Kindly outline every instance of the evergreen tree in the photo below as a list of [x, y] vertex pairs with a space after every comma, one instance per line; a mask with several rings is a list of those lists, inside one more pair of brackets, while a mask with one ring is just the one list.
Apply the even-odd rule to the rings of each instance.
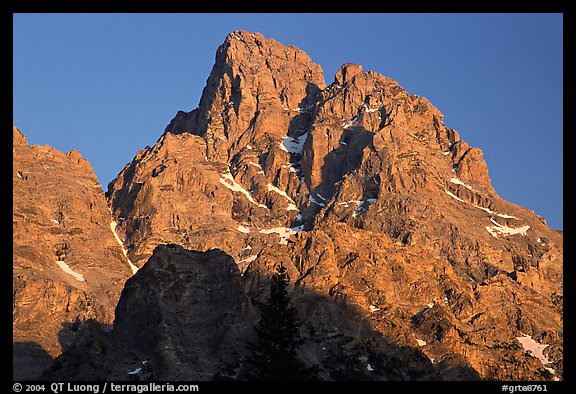
[[257, 339], [255, 343], [248, 342], [249, 355], [246, 359], [247, 367], [247, 379], [252, 380], [279, 381], [300, 380], [312, 380], [315, 369], [306, 367], [297, 356], [297, 348], [303, 341], [300, 335], [300, 329], [301, 323], [298, 319], [296, 309], [290, 305], [290, 298], [288, 294], [289, 275], [285, 267], [281, 263], [273, 277], [269, 297], [266, 303], [261, 305], [261, 317], [255, 328]]

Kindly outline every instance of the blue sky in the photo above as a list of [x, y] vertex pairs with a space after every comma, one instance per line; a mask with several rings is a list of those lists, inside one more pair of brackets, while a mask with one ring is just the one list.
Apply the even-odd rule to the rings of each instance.
[[50, 145], [63, 151], [77, 149], [90, 161], [104, 189], [140, 149], [154, 144], [178, 110], [191, 110], [196, 107], [214, 61], [216, 50], [230, 31], [238, 29], [260, 32], [285, 44], [292, 44], [305, 51], [323, 68], [326, 82], [330, 83], [341, 63], [352, 62], [396, 80], [409, 92], [428, 98], [445, 116], [445, 124], [459, 132], [462, 139], [483, 151], [495, 189], [502, 198], [528, 208], [543, 216], [552, 228], [563, 229], [563, 58], [562, 45], [563, 20], [560, 14], [314, 14], [14, 14], [13, 85], [14, 123], [27, 135], [29, 143]]

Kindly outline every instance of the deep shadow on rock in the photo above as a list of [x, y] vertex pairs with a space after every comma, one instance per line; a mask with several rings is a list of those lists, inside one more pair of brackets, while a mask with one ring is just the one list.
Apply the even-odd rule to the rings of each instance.
[[[106, 324], [101, 323], [96, 320], [91, 319], [81, 323], [74, 342], [63, 354], [56, 358], [53, 365], [39, 378], [42, 380], [65, 380], [88, 381], [100, 381], [107, 380], [111, 369], [109, 359], [118, 357], [121, 353], [119, 348], [113, 341], [110, 335], [111, 326]], [[73, 377], [68, 377], [60, 372], [64, 370], [73, 375]]]
[[[112, 330], [94, 321], [87, 321], [81, 325], [75, 342], [41, 378], [51, 380], [188, 380], [197, 381], [220, 380], [237, 380], [243, 373], [243, 360], [247, 353], [246, 342], [255, 338], [254, 326], [260, 316], [256, 303], [266, 296], [271, 278], [263, 271], [242, 277], [233, 259], [219, 249], [206, 252], [190, 251], [176, 245], [160, 245], [146, 264], [135, 276], [127, 281], [116, 311], [116, 318]], [[443, 370], [449, 370], [452, 379], [479, 380], [478, 373], [468, 366], [464, 360], [444, 360], [442, 365], [437, 366], [417, 348], [396, 345], [375, 330], [356, 307], [342, 301], [334, 300], [308, 289], [296, 288], [292, 290], [294, 304], [299, 312], [305, 341], [300, 348], [300, 357], [307, 365], [319, 367], [318, 380], [371, 381], [444, 380]]]
[[[373, 133], [363, 127], [359, 126], [346, 129], [342, 134], [340, 140], [340, 145], [335, 149], [329, 152], [324, 158], [324, 163], [321, 168], [321, 182], [317, 189], [329, 195], [333, 195], [335, 186], [345, 175], [353, 172], [359, 168], [362, 163], [362, 158], [363, 152], [366, 147], [373, 149], [372, 144]], [[371, 194], [376, 194], [376, 190]]]
[[53, 359], [42, 347], [42, 346], [34, 342], [14, 342], [12, 352], [13, 368], [13, 380], [18, 381], [33, 380], [40, 376], [52, 363]]
[[314, 83], [307, 83], [305, 90], [306, 94], [299, 103], [298, 106], [300, 112], [290, 120], [288, 130], [288, 136], [293, 138], [302, 135], [305, 131], [309, 130], [313, 120], [314, 111], [314, 107], [321, 91], [320, 87]]

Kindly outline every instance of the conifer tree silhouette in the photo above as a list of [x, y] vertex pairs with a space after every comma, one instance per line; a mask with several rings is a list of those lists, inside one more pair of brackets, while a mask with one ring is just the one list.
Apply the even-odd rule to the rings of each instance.
[[272, 283], [268, 300], [261, 307], [261, 317], [255, 328], [257, 339], [255, 343], [249, 342], [247, 346], [250, 353], [246, 359], [248, 380], [283, 381], [310, 380], [314, 378], [315, 368], [308, 368], [297, 356], [297, 348], [303, 341], [300, 334], [301, 323], [297, 317], [297, 311], [290, 303], [288, 288], [290, 278], [285, 266], [281, 263], [272, 278]]

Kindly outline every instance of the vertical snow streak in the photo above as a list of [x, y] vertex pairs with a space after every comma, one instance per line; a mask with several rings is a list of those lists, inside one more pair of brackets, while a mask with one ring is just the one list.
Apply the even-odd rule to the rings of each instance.
[[117, 224], [115, 221], [111, 221], [110, 226], [112, 232], [117, 242], [121, 248], [123, 253], [126, 258], [131, 269], [134, 275], [138, 270], [139, 268], [132, 264], [132, 263], [127, 254], [127, 252], [124, 246], [122, 241], [119, 237], [116, 231], [116, 228]]

